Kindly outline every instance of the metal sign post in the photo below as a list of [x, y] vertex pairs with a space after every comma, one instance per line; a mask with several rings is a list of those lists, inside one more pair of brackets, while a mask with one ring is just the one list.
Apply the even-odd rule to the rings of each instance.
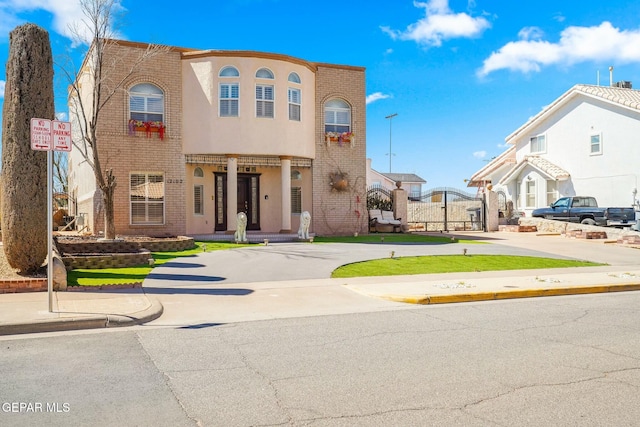
[[48, 293], [48, 311], [53, 313], [53, 213], [51, 209], [53, 205], [53, 151], [71, 151], [71, 126], [70, 122], [63, 122], [37, 118], [31, 118], [31, 148], [34, 150], [47, 151], [47, 216], [48, 240], [47, 271]]

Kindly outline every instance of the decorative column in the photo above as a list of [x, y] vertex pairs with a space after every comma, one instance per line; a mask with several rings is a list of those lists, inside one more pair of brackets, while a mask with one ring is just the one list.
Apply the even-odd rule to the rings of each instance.
[[402, 232], [407, 231], [408, 227], [408, 199], [407, 192], [401, 188], [401, 184], [399, 181], [395, 183], [397, 188], [392, 191], [393, 196], [393, 206], [394, 218], [400, 218], [402, 226]]
[[227, 155], [227, 233], [236, 231], [237, 225], [237, 171], [238, 155]]
[[497, 193], [491, 190], [487, 189], [485, 193], [486, 213], [485, 222], [486, 220], [486, 231], [499, 231], [499, 206]]
[[291, 156], [280, 156], [281, 164], [281, 191], [282, 197], [281, 214], [282, 222], [281, 231], [282, 233], [291, 232]]

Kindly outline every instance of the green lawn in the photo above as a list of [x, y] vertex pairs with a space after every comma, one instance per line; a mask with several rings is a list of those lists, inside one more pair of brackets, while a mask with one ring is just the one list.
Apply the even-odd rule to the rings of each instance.
[[440, 256], [428, 256], [389, 258], [361, 262], [344, 265], [333, 271], [332, 277], [339, 278], [374, 276], [426, 274], [439, 273], [509, 270], [573, 267], [597, 266], [602, 264], [583, 261], [565, 260], [550, 258], [498, 255], [442, 255]]
[[457, 243], [461, 242], [470, 243], [485, 243], [478, 240], [459, 240], [451, 237], [443, 236], [409, 234], [397, 233], [393, 234], [389, 233], [373, 233], [366, 235], [360, 235], [356, 237], [352, 236], [334, 236], [326, 237], [318, 236], [314, 238], [314, 242], [325, 243], [411, 243]]
[[[405, 275], [456, 272], [552, 268], [602, 265], [588, 262], [547, 258], [494, 255], [445, 255], [443, 256], [432, 256], [387, 258], [350, 264], [340, 267], [333, 272], [332, 277], [338, 278], [387, 275]], [[98, 286], [116, 284], [128, 284], [143, 281], [151, 271], [153, 267], [145, 265], [135, 267], [104, 269], [79, 269], [68, 272], [67, 280], [69, 286]], [[313, 242], [368, 243], [380, 243], [384, 236], [384, 243], [454, 243], [447, 237], [404, 234], [371, 234], [357, 237], [316, 237]], [[231, 249], [250, 245], [224, 242], [197, 241], [194, 249], [176, 252], [152, 252], [156, 267], [176, 258], [192, 256], [205, 250], [209, 251]], [[464, 243], [483, 243], [471, 240]]]
[[[125, 284], [140, 282], [151, 272], [152, 267], [144, 265], [134, 267], [103, 269], [78, 269], [68, 272], [67, 278], [68, 286], [95, 286]], [[151, 252], [156, 266], [161, 265], [171, 260], [182, 257], [190, 257], [205, 250], [208, 251], [231, 249], [250, 245], [225, 242], [196, 241], [196, 248], [183, 251], [173, 252]]]

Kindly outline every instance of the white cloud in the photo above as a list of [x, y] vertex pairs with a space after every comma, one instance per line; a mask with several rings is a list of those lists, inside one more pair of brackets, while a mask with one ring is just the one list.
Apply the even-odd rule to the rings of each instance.
[[478, 159], [483, 159], [487, 156], [487, 152], [483, 150], [481, 151], [477, 151], [473, 153], [473, 157], [477, 158]]
[[6, 82], [2, 80], [0, 80], [0, 98], [4, 98], [4, 96], [5, 86]]
[[538, 27], [533, 26], [531, 27], [526, 27], [520, 30], [518, 34], [519, 38], [522, 40], [537, 40], [541, 39], [544, 35], [544, 32]]
[[386, 33], [393, 39], [408, 40], [412, 40], [422, 45], [429, 47], [433, 46], [437, 47], [442, 45], [443, 40], [458, 38], [467, 38], [478, 37], [483, 31], [492, 25], [484, 17], [473, 17], [466, 13], [456, 13], [451, 10], [448, 5], [448, 0], [431, 0], [427, 2], [422, 2], [414, 1], [414, 6], [425, 9], [425, 18], [421, 19], [415, 23], [409, 25], [405, 31], [394, 30], [388, 27], [380, 27]]
[[556, 64], [567, 65], [590, 61], [622, 63], [640, 62], [640, 29], [632, 30], [623, 30], [613, 27], [611, 23], [605, 21], [598, 26], [588, 27], [569, 27], [562, 31], [559, 42], [555, 43], [538, 39], [530, 39], [532, 35], [539, 35], [541, 33], [521, 30], [521, 40], [508, 43], [485, 59], [482, 68], [477, 71], [478, 76], [483, 77], [495, 71], [504, 69], [526, 73], [539, 71], [542, 67]]
[[[76, 26], [83, 29], [84, 26], [80, 24], [86, 17], [81, 10], [79, 0], [8, 0], [0, 2], [0, 28], [4, 34], [8, 34], [12, 29], [24, 22], [19, 15], [21, 13], [43, 10], [52, 14], [52, 30], [68, 38], [73, 38], [70, 30], [70, 26]], [[118, 13], [125, 10], [121, 5], [119, 0], [115, 0], [113, 4], [112, 13]]]
[[391, 98], [391, 95], [380, 93], [382, 92], [376, 92], [374, 93], [366, 96], [366, 104], [369, 104], [375, 102], [379, 100]]

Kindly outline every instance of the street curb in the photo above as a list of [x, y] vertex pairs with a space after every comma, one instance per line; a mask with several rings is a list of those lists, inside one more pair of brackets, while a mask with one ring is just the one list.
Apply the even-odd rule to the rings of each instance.
[[469, 293], [454, 295], [411, 296], [379, 295], [380, 298], [396, 302], [424, 305], [456, 303], [495, 300], [555, 296], [578, 295], [582, 294], [636, 291], [640, 290], [640, 283], [633, 283], [631, 284], [619, 284], [567, 287], [565, 288], [547, 288], [485, 292]]
[[160, 317], [163, 313], [163, 306], [158, 300], [151, 298], [147, 297], [151, 305], [148, 308], [130, 315], [106, 315], [106, 323], [105, 327], [120, 327], [144, 324]]
[[24, 323], [4, 324], [0, 325], [0, 336], [35, 333], [80, 330], [131, 326], [138, 325], [149, 322], [158, 318], [163, 314], [163, 306], [158, 300], [147, 297], [151, 305], [143, 310], [127, 315], [113, 314], [90, 316], [84, 316], [65, 318], [57, 318], [49, 320], [41, 320], [28, 323]]

